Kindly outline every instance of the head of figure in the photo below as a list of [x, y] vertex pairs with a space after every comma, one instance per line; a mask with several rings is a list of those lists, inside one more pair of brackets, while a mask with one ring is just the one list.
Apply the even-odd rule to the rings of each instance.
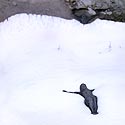
[[84, 91], [87, 87], [86, 84], [82, 83], [80, 86], [80, 91]]

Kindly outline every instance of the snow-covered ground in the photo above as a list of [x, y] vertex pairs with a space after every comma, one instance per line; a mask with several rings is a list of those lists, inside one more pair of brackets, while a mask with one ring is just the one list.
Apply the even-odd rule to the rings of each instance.
[[[108, 21], [102, 21], [98, 19], [92, 23], [87, 25], [83, 25], [74, 20], [65, 20], [60, 18], [54, 17], [20, 14], [12, 17], [0, 24], [0, 125], [84, 125], [124, 125], [125, 123], [125, 66], [125, 23], [119, 23]], [[62, 90], [64, 89], [72, 91], [79, 91], [79, 87], [82, 82], [86, 83], [89, 89], [95, 88], [94, 94], [98, 97], [99, 115], [92, 115], [89, 110], [84, 104], [84, 99], [77, 95], [63, 93]]]

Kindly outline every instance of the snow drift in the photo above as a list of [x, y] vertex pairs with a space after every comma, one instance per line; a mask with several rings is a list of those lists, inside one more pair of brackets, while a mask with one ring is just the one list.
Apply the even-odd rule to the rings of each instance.
[[[109, 125], [124, 125], [125, 121], [125, 117], [124, 113], [125, 109], [125, 100], [124, 96], [125, 90], [125, 79], [124, 81], [125, 73], [125, 34], [124, 36], [125, 28], [125, 23], [119, 23], [108, 21], [102, 21], [98, 19], [92, 23], [84, 26], [75, 20], [65, 20], [60, 18], [44, 16], [20, 14], [12, 17], [0, 24], [0, 97], [0, 125], [42, 125], [40, 124], [48, 125], [80, 125], [84, 124], [89, 125], [93, 124], [100, 125], [108, 124]], [[95, 116], [91, 115], [90, 112], [83, 102], [83, 98], [76, 95], [62, 93], [62, 89], [77, 91], [79, 90], [79, 86], [82, 82], [86, 83], [89, 89], [95, 89], [94, 93], [98, 98], [99, 114]]]

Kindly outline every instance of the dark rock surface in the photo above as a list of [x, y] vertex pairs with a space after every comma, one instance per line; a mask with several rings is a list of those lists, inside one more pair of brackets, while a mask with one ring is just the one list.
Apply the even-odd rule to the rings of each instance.
[[69, 6], [76, 18], [77, 19], [82, 23], [84, 24], [89, 23], [96, 19], [97, 18], [116, 21], [123, 22], [125, 22], [125, 0], [66, 0], [69, 5]]
[[65, 0], [0, 0], [0, 21], [2, 21], [13, 15], [21, 13], [29, 13], [27, 14], [31, 13], [34, 14], [47, 15], [61, 17], [67, 19], [72, 19], [73, 17], [72, 13], [68, 6], [67, 4], [66, 6]]

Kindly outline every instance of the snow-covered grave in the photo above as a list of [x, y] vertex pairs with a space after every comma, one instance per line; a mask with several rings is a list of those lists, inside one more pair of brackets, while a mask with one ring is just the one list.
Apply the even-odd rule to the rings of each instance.
[[[20, 14], [12, 17], [0, 24], [0, 125], [93, 125], [125, 125], [125, 23], [112, 22], [98, 19], [91, 24], [83, 25], [75, 20], [67, 20], [55, 17]], [[62, 90], [64, 89], [72, 91], [79, 91], [79, 87], [81, 83], [85, 83], [89, 89], [95, 89], [94, 93], [98, 98], [98, 115], [92, 115], [89, 110], [84, 104], [84, 99], [77, 95], [63, 93]]]

